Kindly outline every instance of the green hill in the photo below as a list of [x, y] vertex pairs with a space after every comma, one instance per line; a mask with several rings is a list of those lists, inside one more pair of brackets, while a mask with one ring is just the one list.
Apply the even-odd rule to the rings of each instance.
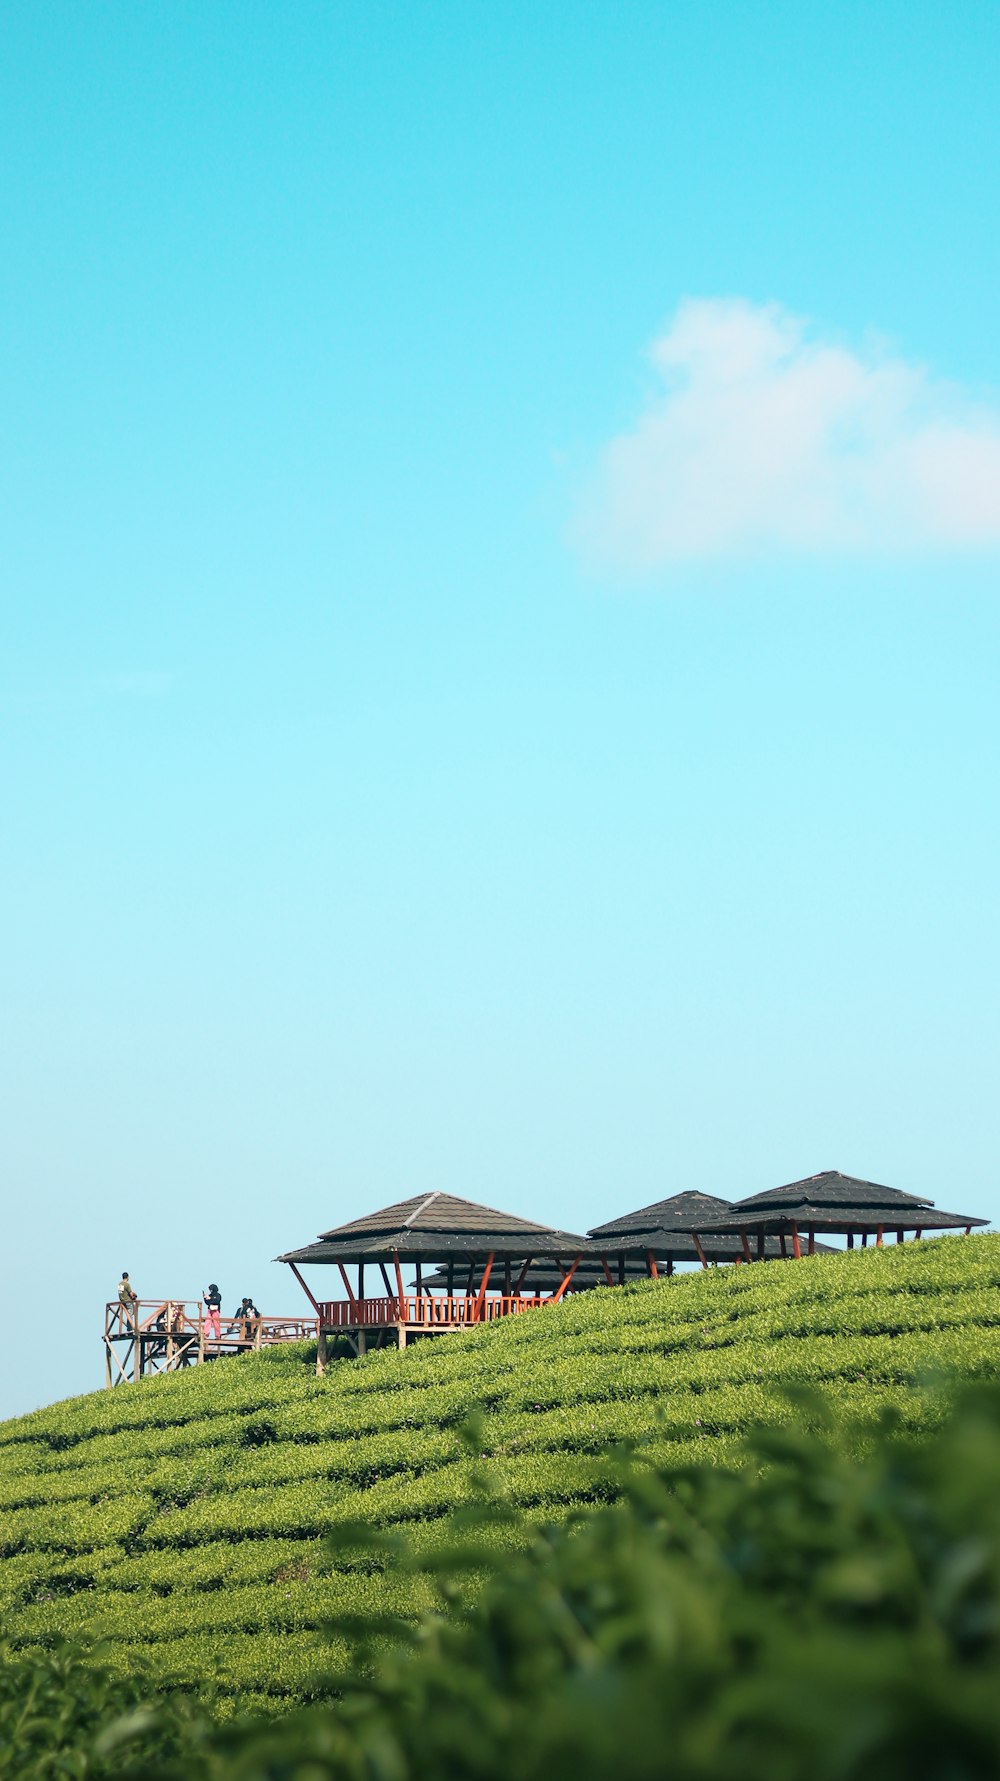
[[586, 1294], [547, 1311], [338, 1364], [320, 1381], [303, 1349], [274, 1350], [63, 1403], [0, 1426], [0, 1596], [7, 1635], [21, 1647], [60, 1637], [105, 1642], [102, 1655], [120, 1668], [199, 1685], [212, 1676], [243, 1706], [274, 1706], [321, 1690], [330, 1650], [315, 1631], [331, 1613], [370, 1616], [419, 1606], [420, 1581], [382, 1571], [369, 1554], [333, 1556], [322, 1537], [344, 1519], [408, 1525], [419, 1538], [435, 1539], [442, 1518], [471, 1495], [475, 1465], [459, 1432], [473, 1408], [483, 1412], [481, 1445], [505, 1494], [543, 1518], [610, 1494], [614, 1470], [603, 1450], [624, 1438], [648, 1441], [659, 1460], [732, 1456], [748, 1428], [802, 1416], [787, 1386], [818, 1387], [835, 1411], [865, 1421], [891, 1405], [913, 1427], [934, 1422], [955, 1379], [1000, 1375], [1000, 1237], [987, 1235], [773, 1265], [729, 1269]]

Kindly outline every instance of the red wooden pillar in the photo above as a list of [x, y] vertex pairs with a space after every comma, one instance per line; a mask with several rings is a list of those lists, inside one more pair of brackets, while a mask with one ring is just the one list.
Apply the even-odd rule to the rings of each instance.
[[801, 1246], [798, 1231], [797, 1222], [791, 1221], [791, 1231], [793, 1251], [793, 1255], [796, 1260], [801, 1259]]
[[878, 1225], [876, 1232], [876, 1247], [883, 1247], [883, 1225]]
[[299, 1284], [302, 1288], [318, 1317], [322, 1316], [318, 1305], [295, 1264], [290, 1262], [290, 1267]]
[[692, 1240], [701, 1265], [703, 1269], [707, 1269], [708, 1265], [707, 1259], [697, 1233], [692, 1231]]
[[658, 1280], [658, 1268], [654, 1252], [650, 1249], [647, 1253], [648, 1272], [651, 1279]]
[[490, 1276], [494, 1258], [494, 1253], [490, 1252], [487, 1258], [475, 1306], [474, 1320], [478, 1322], [481, 1318]]
[[551, 1298], [550, 1302], [554, 1303], [558, 1303], [567, 1289], [582, 1258], [579, 1254], [574, 1260], [572, 1265], [566, 1273], [560, 1285], [555, 1294]]

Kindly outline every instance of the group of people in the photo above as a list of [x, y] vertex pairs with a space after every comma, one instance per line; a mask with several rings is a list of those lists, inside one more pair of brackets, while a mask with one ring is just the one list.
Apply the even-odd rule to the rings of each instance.
[[[219, 1343], [221, 1339], [221, 1314], [222, 1296], [217, 1284], [212, 1282], [202, 1295], [205, 1307], [203, 1330], [205, 1339]], [[243, 1340], [254, 1340], [260, 1327], [261, 1314], [250, 1296], [244, 1296], [230, 1322], [230, 1330], [236, 1325]], [[183, 1312], [180, 1306], [170, 1300], [156, 1320], [155, 1327], [159, 1333], [174, 1335], [185, 1327]], [[140, 1298], [131, 1283], [128, 1271], [123, 1271], [118, 1289], [119, 1306], [131, 1325], [134, 1321]]]

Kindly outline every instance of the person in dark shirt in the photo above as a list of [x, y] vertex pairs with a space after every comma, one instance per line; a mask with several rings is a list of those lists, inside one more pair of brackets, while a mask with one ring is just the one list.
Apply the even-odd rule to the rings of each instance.
[[255, 1339], [259, 1329], [261, 1314], [250, 1297], [244, 1297], [236, 1315], [242, 1326], [245, 1333], [245, 1339], [251, 1342]]

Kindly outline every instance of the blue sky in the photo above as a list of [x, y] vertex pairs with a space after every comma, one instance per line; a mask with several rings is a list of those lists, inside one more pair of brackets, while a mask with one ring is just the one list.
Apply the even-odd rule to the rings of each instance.
[[[126, 1265], [144, 1294], [195, 1294], [210, 1278], [274, 1311], [299, 1307], [272, 1255], [355, 1213], [436, 1186], [578, 1229], [685, 1186], [735, 1196], [835, 1166], [997, 1217], [998, 566], [1000, 28], [995, 5], [372, 4], [33, 4], [8, 7], [0, 31], [0, 412], [2, 1124], [8, 1224], [0, 1349], [6, 1413], [98, 1384], [100, 1306]], [[53, 1311], [76, 1333], [50, 1344]]]

